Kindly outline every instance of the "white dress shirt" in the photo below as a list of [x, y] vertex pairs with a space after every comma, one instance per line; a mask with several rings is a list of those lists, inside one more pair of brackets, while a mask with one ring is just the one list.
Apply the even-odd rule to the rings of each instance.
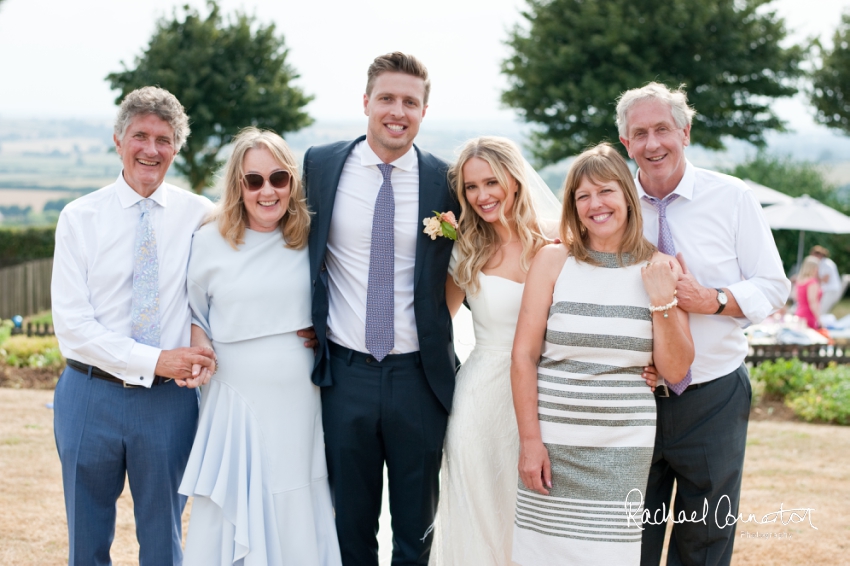
[[191, 315], [188, 302], [186, 276], [192, 235], [214, 206], [209, 200], [164, 182], [150, 197], [156, 204], [150, 212], [157, 243], [161, 332], [160, 349], [138, 343], [131, 338], [131, 320], [135, 235], [142, 211], [136, 204], [143, 198], [125, 182], [122, 172], [115, 183], [73, 201], [64, 208], [58, 219], [51, 291], [54, 327], [63, 356], [101, 369], [134, 385], [152, 386], [160, 350], [189, 346]]
[[[758, 323], [785, 304], [791, 288], [790, 281], [786, 278], [772, 234], [759, 205], [750, 188], [740, 179], [695, 167], [688, 161], [684, 176], [674, 192], [680, 196], [666, 207], [666, 215], [676, 251], [683, 254], [687, 267], [701, 285], [711, 288], [727, 288], [734, 297], [746, 319], [736, 319], [726, 315], [690, 314], [690, 325], [695, 347], [695, 359], [691, 368], [693, 383], [702, 383], [727, 375], [741, 365], [749, 350], [742, 328], [751, 323]], [[658, 215], [654, 206], [642, 197], [647, 194], [639, 182], [639, 172], [636, 182], [643, 212], [644, 234], [651, 243], [658, 244]]]
[[[328, 336], [333, 341], [352, 350], [367, 353], [365, 338], [366, 307], [371, 245], [371, 233], [376, 199], [384, 179], [377, 165], [383, 163], [365, 140], [353, 148], [344, 165], [336, 194], [329, 235], [325, 264], [328, 272], [329, 294]], [[394, 346], [390, 354], [416, 352], [419, 348], [413, 302], [416, 243], [423, 222], [419, 215], [419, 182], [418, 159], [415, 149], [411, 148], [408, 152], [394, 162], [391, 176], [395, 205], [394, 232]]]
[[[834, 261], [827, 257], [825, 257], [820, 260], [818, 274], [819, 275], [821, 288], [824, 293], [829, 292], [838, 292], [841, 288], [841, 278], [837, 266]], [[828, 276], [828, 280], [824, 283], [823, 279], [824, 276]]]

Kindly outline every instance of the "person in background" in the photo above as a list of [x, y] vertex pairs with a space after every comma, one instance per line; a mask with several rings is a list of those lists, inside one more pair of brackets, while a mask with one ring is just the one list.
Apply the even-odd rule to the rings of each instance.
[[807, 325], [813, 329], [820, 329], [821, 303], [823, 293], [818, 276], [820, 260], [814, 256], [807, 256], [804, 260], [797, 276], [796, 287], [797, 308], [795, 314], [806, 321]]
[[133, 498], [140, 566], [181, 565], [182, 515], [187, 499], [177, 491], [191, 448], [198, 419], [198, 392], [193, 387], [215, 370], [214, 353], [208, 347], [190, 347], [190, 312], [185, 282], [192, 235], [213, 208], [208, 199], [163, 182], [166, 172], [189, 134], [188, 117], [175, 96], [160, 88], [146, 87], [130, 92], [121, 103], [114, 129], [114, 143], [124, 167], [114, 183], [76, 200], [63, 209], [58, 220], [51, 292], [56, 335], [67, 366], [55, 389], [55, 437], [62, 468], [69, 537], [69, 566], [110, 565], [110, 549], [115, 531], [116, 503], [128, 477]]
[[841, 278], [836, 264], [830, 257], [830, 251], [822, 246], [816, 245], [811, 249], [810, 254], [819, 260], [819, 264], [818, 275], [822, 292], [822, 298], [820, 304], [820, 315], [829, 313], [841, 298], [841, 292], [843, 287]]

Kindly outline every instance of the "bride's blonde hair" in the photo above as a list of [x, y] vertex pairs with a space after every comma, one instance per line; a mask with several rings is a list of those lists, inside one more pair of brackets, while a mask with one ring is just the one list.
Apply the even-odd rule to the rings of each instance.
[[500, 185], [506, 192], [510, 190], [510, 179], [515, 180], [517, 185], [516, 197], [509, 218], [505, 218], [503, 208], [499, 207], [499, 222], [508, 229], [513, 224], [522, 246], [520, 261], [521, 269], [527, 272], [532, 259], [538, 250], [548, 243], [534, 211], [525, 173], [525, 162], [519, 149], [511, 140], [501, 137], [485, 136], [469, 140], [462, 149], [458, 159], [449, 172], [450, 180], [461, 206], [457, 245], [460, 258], [455, 268], [453, 276], [457, 285], [472, 297], [480, 290], [479, 275], [483, 268], [495, 253], [499, 239], [494, 227], [480, 217], [466, 199], [463, 167], [471, 158], [479, 158], [488, 163]]

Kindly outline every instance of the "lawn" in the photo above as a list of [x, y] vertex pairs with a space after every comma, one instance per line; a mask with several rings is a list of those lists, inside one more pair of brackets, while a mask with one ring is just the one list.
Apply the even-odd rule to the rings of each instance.
[[[850, 427], [806, 424], [787, 420], [788, 415], [759, 408], [750, 424], [741, 512], [761, 517], [780, 509], [809, 508], [813, 529], [807, 522], [792, 524], [739, 525], [733, 564], [750, 566], [829, 564], [849, 564], [846, 554], [850, 546], [850, 513], [846, 505], [850, 491]], [[67, 542], [60, 469], [53, 438], [52, 413], [45, 405], [52, 401], [52, 391], [0, 388], [0, 510], [0, 564], [13, 564], [17, 566], [66, 564]], [[118, 501], [118, 521], [112, 555], [115, 566], [136, 564], [138, 548], [135, 540], [131, 498], [127, 489]], [[382, 517], [382, 563], [390, 563], [384, 558], [389, 538], [384, 513]]]

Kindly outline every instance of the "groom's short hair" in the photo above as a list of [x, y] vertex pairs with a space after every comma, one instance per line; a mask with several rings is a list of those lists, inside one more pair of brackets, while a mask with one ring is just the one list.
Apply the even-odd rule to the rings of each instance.
[[407, 74], [420, 78], [424, 81], [424, 95], [423, 104], [427, 104], [430, 92], [430, 82], [427, 69], [416, 57], [397, 51], [376, 57], [368, 69], [367, 76], [366, 95], [370, 96], [376, 79], [380, 75], [386, 72], [395, 72]]

